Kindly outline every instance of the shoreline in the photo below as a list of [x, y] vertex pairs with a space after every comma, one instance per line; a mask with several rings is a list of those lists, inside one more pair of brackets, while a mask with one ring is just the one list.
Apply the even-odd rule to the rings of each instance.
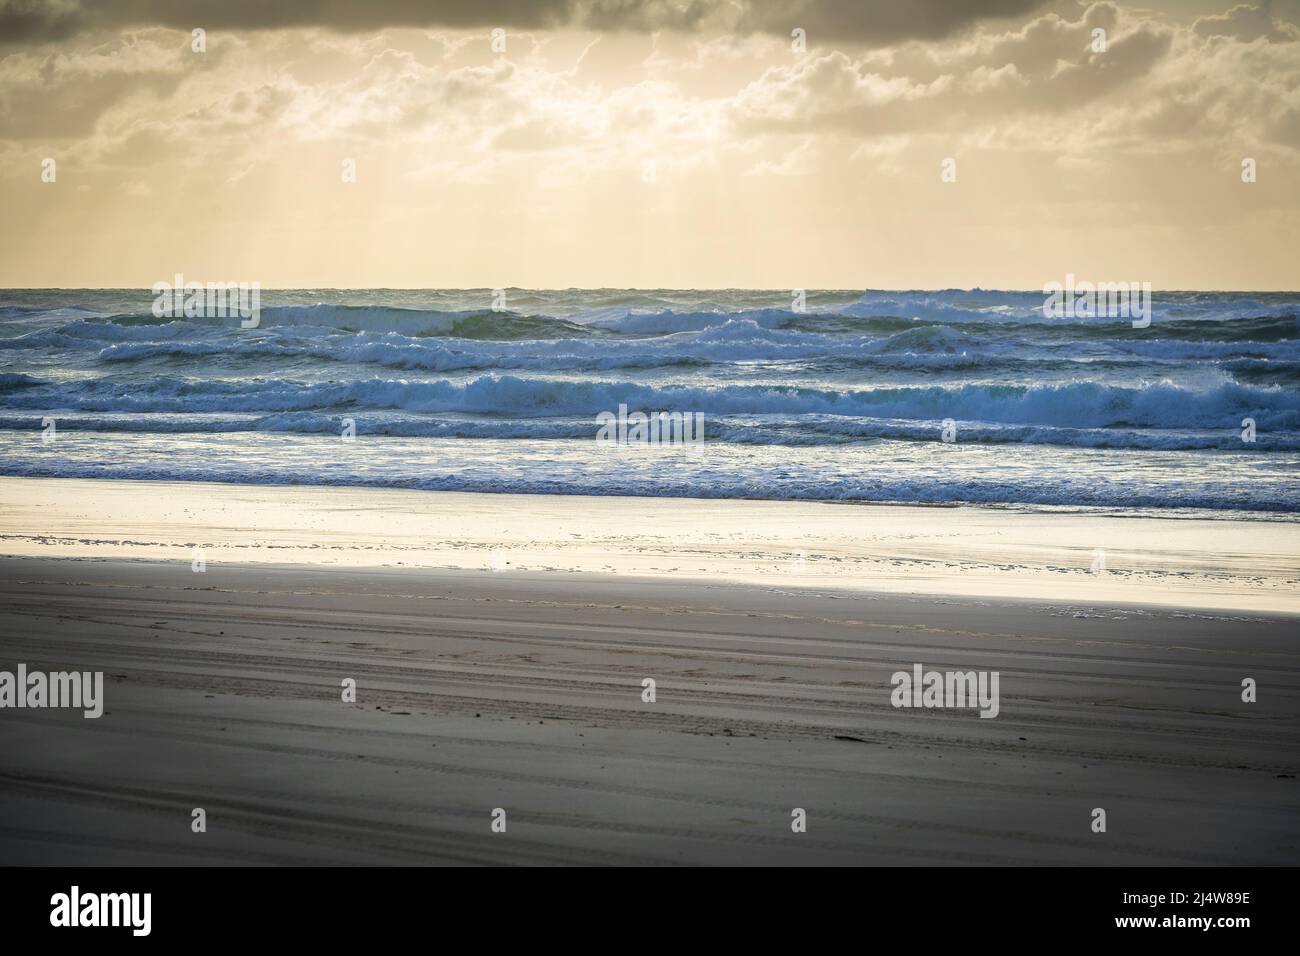
[[774, 588], [819, 588], [858, 593], [1033, 599], [1083, 606], [1145, 606], [1253, 613], [1300, 614], [1300, 524], [1269, 520], [1162, 517], [969, 505], [900, 505], [835, 502], [506, 494], [321, 486], [0, 477], [0, 555], [235, 564], [513, 571], [740, 582]]
[[[425, 495], [476, 495], [507, 498], [520, 497], [596, 500], [618, 499], [632, 501], [748, 502], [820, 505], [858, 508], [971, 509], [1030, 515], [1053, 514], [1139, 519], [1221, 521], [1252, 521], [1300, 525], [1300, 511], [1193, 507], [1163, 507], [1140, 505], [1053, 503], [986, 500], [953, 500], [949, 501], [779, 497], [744, 495], [720, 497], [666, 494], [605, 494], [574, 492], [525, 492], [411, 487], [395, 484], [310, 482], [291, 479], [250, 482], [126, 476], [99, 477], [35, 474], [0, 474], [0, 481], [77, 482], [214, 486], [226, 488], [313, 489], [365, 492], [398, 492]], [[91, 432], [97, 435], [109, 435], [113, 432]]]

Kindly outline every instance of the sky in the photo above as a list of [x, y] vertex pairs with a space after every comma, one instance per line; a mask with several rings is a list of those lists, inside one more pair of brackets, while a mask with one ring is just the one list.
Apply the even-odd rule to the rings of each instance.
[[1150, 282], [1157, 289], [1298, 290], [1300, 282], [1300, 0], [1247, 5], [1197, 0], [1080, 3], [1073, 0], [844, 0], [479, 0], [367, 2], [222, 0], [0, 0], [0, 287], [148, 287], [182, 273], [187, 280], [259, 282], [266, 288], [523, 288], [1036, 289], [1072, 274], [1080, 280]]

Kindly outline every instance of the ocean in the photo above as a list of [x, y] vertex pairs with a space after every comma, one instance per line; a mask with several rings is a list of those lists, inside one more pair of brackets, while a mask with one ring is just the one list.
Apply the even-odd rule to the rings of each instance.
[[[504, 290], [504, 310], [493, 310], [494, 290], [262, 290], [259, 327], [242, 329], [238, 318], [156, 318], [151, 290], [0, 290], [0, 475], [377, 486], [510, 493], [791, 499], [1019, 506], [1296, 519], [1300, 498], [1300, 293], [1155, 293], [1149, 328], [1135, 328], [1129, 318], [1044, 319], [1042, 293], [986, 290], [809, 292], [799, 311], [788, 292], [752, 290]], [[612, 446], [596, 442], [598, 414], [631, 409], [703, 414], [703, 446]]]

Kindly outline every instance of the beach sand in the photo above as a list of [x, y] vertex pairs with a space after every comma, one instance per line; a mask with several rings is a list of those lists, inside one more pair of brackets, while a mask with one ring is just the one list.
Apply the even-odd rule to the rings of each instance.
[[[810, 503], [477, 495], [384, 490], [0, 478], [0, 668], [105, 671], [105, 716], [92, 720], [72, 710], [0, 709], [0, 863], [109, 863], [1294, 864], [1300, 844], [1300, 654], [1296, 649], [1300, 526], [1283, 522], [1146, 518], [985, 508], [867, 507]], [[1000, 713], [891, 707], [891, 675], [919, 663], [927, 669], [999, 672]], [[1241, 701], [1242, 679], [1258, 682], [1258, 703]], [[206, 810], [207, 832], [191, 832], [193, 809]], [[1106, 809], [1107, 832], [1092, 832], [1094, 808]], [[807, 832], [791, 832], [794, 809], [806, 810]], [[356, 680], [357, 702], [340, 700], [344, 679]], [[506, 832], [491, 831], [493, 809], [505, 810]], [[655, 702], [642, 700], [644, 678], [655, 680]]]

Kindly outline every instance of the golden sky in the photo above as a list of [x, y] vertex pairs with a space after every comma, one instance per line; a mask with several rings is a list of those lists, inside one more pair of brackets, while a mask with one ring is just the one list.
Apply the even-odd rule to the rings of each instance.
[[[1149, 282], [1160, 289], [1299, 289], [1300, 274], [1300, 0], [1255, 6], [1187, 0], [1135, 5], [1060, 0], [918, 0], [912, 3], [749, 0], [455, 0], [451, 3], [227, 0], [0, 0], [0, 286], [149, 286], [178, 272], [195, 281], [258, 281], [265, 287], [1039, 288], [1070, 273], [1089, 280]], [[1242, 161], [1255, 160], [1257, 182], [1242, 183]], [[55, 160], [55, 182], [42, 181], [45, 159]], [[205, 51], [194, 51], [193, 28], [205, 30]], [[344, 181], [344, 161], [355, 160], [356, 182]], [[505, 51], [493, 50], [493, 30], [504, 30]], [[955, 160], [955, 182], [942, 178], [946, 159]]]

